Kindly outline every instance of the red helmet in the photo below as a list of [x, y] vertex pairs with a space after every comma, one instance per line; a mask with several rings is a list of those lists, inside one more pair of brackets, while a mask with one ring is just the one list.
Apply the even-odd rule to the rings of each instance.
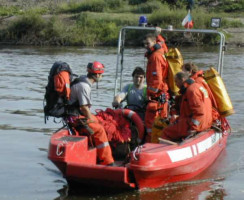
[[104, 72], [104, 68], [105, 68], [103, 64], [99, 62], [96, 61], [92, 63], [88, 63], [87, 67], [87, 71], [90, 73], [97, 74], [103, 74]]

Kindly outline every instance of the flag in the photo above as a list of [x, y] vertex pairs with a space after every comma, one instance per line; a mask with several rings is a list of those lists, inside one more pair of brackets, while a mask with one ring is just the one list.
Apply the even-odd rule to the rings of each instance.
[[193, 27], [193, 25], [194, 23], [191, 16], [190, 11], [189, 9], [187, 16], [186, 14], [186, 17], [183, 19], [182, 23], [182, 27], [183, 26], [188, 29], [194, 28]]

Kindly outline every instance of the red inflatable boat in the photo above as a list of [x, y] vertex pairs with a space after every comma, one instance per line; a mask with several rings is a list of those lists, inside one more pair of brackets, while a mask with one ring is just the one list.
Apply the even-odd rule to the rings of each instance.
[[[63, 129], [53, 134], [50, 141], [48, 157], [60, 170], [69, 183], [85, 183], [86, 185], [93, 184], [121, 188], [154, 188], [162, 186], [166, 184], [190, 179], [200, 173], [207, 168], [214, 162], [226, 145], [229, 132], [221, 123], [221, 128], [210, 129], [195, 135], [178, 143], [166, 143], [160, 144], [148, 143], [130, 148], [134, 150], [127, 155], [123, 161], [116, 160], [117, 166], [105, 166], [97, 164], [97, 153], [96, 148], [89, 147], [89, 138], [85, 136], [74, 135], [70, 135], [68, 129]], [[123, 78], [123, 55], [124, 49], [125, 31], [132, 30], [140, 30], [155, 31], [155, 27], [123, 27], [119, 35], [118, 51], [114, 97], [118, 88], [117, 86], [120, 80], [120, 89], [122, 88]], [[220, 35], [221, 40], [219, 49], [218, 70], [221, 76], [223, 65], [223, 60], [225, 39], [223, 34], [213, 30], [204, 30], [190, 29], [184, 30], [176, 29], [175, 32], [190, 33], [201, 33], [216, 34]], [[141, 139], [144, 132], [144, 127], [140, 128], [140, 123], [136, 125], [139, 132], [137, 139]], [[173, 29], [163, 29], [163, 31], [171, 33]], [[131, 121], [134, 121], [132, 116]]]
[[117, 167], [105, 166], [96, 164], [97, 158], [96, 148], [88, 148], [88, 138], [85, 136], [77, 136], [69, 135], [69, 131], [64, 129], [52, 135], [50, 143], [48, 157], [59, 169], [67, 180], [69, 182], [75, 182], [84, 183], [87, 185], [92, 184], [122, 188], [136, 188], [140, 189], [145, 188], [154, 188], [162, 186], [168, 183], [176, 182], [186, 180], [195, 176], [210, 166], [225, 147], [228, 135], [228, 133], [216, 132], [214, 130], [210, 130], [200, 133], [195, 136], [180, 143], [174, 144], [159, 144], [147, 143], [136, 148], [130, 155], [130, 160], [126, 164]]

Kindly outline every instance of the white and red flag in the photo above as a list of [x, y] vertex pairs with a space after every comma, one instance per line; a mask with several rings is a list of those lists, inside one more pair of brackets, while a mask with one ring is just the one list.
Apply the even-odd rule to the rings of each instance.
[[194, 28], [193, 27], [194, 23], [192, 19], [192, 17], [190, 13], [190, 10], [189, 10], [187, 15], [186, 16], [183, 20], [182, 22], [182, 26], [183, 26], [188, 29]]

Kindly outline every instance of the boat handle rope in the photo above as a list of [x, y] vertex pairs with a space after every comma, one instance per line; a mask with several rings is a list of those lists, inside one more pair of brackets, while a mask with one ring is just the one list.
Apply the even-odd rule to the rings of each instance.
[[134, 160], [138, 160], [137, 156], [136, 158], [136, 153], [140, 154], [142, 148], [142, 144], [141, 146], [137, 146], [133, 152], [133, 156]]
[[61, 156], [62, 155], [64, 151], [62, 150], [63, 148], [63, 143], [59, 143], [57, 146], [56, 153], [57, 156]]

